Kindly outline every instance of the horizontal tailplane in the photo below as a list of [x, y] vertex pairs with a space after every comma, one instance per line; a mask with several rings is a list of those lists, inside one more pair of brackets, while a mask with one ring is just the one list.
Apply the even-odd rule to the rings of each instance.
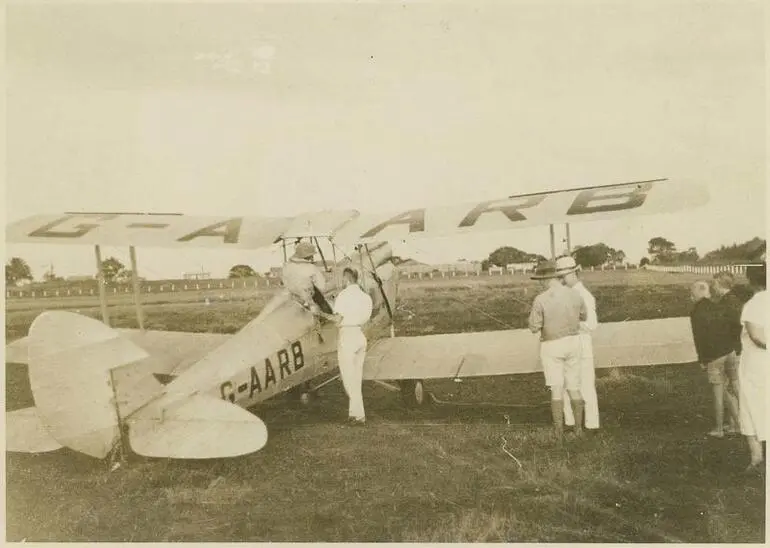
[[260, 450], [267, 442], [267, 428], [260, 419], [247, 411], [229, 402], [207, 395], [198, 394], [191, 397], [179, 405], [164, 409], [159, 405], [152, 404], [138, 412], [127, 421], [129, 426], [129, 444], [135, 453], [148, 457], [184, 459], [203, 459], [231, 457], [248, 454]]
[[110, 374], [111, 369], [147, 358], [148, 354], [136, 345], [99, 321], [78, 314], [62, 311], [48, 311], [39, 315], [31, 325], [28, 340], [30, 386], [34, 397], [38, 416], [48, 433], [61, 445], [98, 458], [106, 457], [120, 438], [119, 421]]
[[50, 435], [41, 420], [35, 407], [30, 407], [6, 413], [6, 450], [11, 452], [32, 453], [40, 453], [54, 451], [63, 447]]

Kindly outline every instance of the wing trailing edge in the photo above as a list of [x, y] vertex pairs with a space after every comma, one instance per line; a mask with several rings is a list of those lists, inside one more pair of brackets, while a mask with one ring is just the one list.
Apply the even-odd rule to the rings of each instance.
[[[536, 335], [524, 329], [513, 330], [434, 335], [411, 337], [398, 337], [376, 341], [367, 354], [364, 367], [364, 380], [392, 380], [445, 378], [524, 374], [542, 371], [539, 359], [539, 342]], [[599, 368], [692, 363], [697, 359], [690, 329], [689, 317], [609, 323], [601, 323], [592, 336], [595, 367]]]

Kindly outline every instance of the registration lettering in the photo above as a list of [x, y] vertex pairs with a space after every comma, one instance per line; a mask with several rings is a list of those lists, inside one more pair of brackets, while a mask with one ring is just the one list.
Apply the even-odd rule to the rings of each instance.
[[[277, 363], [280, 380], [284, 380], [304, 367], [304, 354], [300, 340], [296, 341], [287, 348], [279, 350], [274, 356], [274, 361], [270, 357], [265, 358], [263, 366], [251, 366], [249, 373], [249, 380], [238, 386], [237, 393], [248, 392], [249, 400], [272, 385], [277, 385], [279, 379], [272, 363]], [[232, 381], [226, 381], [220, 385], [220, 395], [223, 400], [234, 402], [236, 398]]]
[[[368, 228], [363, 227], [360, 239], [367, 240], [378, 237], [393, 226], [405, 230], [410, 234], [438, 232], [454, 229], [472, 229], [478, 225], [481, 218], [489, 215], [506, 218], [512, 224], [525, 221], [535, 221], [544, 224], [565, 221], [574, 216], [629, 210], [643, 206], [656, 181], [568, 191], [568, 196], [560, 192], [513, 196], [500, 200], [484, 201], [452, 213], [450, 217], [442, 216], [441, 210], [412, 209], [393, 216]], [[28, 233], [30, 237], [56, 239], [78, 239], [96, 231], [96, 240], [103, 239], [106, 244], [114, 240], [123, 240], [137, 231], [159, 235], [165, 231], [168, 236], [167, 244], [195, 244], [199, 241], [232, 245], [240, 243], [245, 217], [222, 218], [216, 220], [187, 217], [176, 214], [154, 214], [93, 212], [89, 213], [70, 213], [54, 218]], [[547, 210], [549, 201], [562, 200], [555, 195], [564, 196], [574, 197], [565, 212], [561, 201], [558, 211]], [[164, 237], [147, 239], [156, 245], [164, 243]], [[285, 369], [281, 369], [284, 358], [278, 358], [279, 374], [286, 375]], [[276, 231], [276, 242], [284, 236]], [[275, 370], [271, 379], [276, 379]], [[435, 214], [435, 218], [425, 218]]]
[[647, 194], [653, 188], [651, 183], [647, 182], [638, 184], [632, 187], [588, 189], [580, 192], [567, 212], [567, 215], [579, 215], [638, 208], [644, 204]]
[[233, 244], [238, 242], [243, 218], [231, 218], [231, 219], [216, 223], [202, 228], [179, 238], [178, 241], [183, 242], [187, 242], [200, 237], [217, 237], [222, 238], [223, 242]]
[[513, 197], [507, 200], [501, 201], [491, 201], [483, 202], [478, 205], [465, 216], [458, 226], [461, 228], [472, 226], [475, 224], [481, 215], [491, 212], [502, 212], [511, 222], [526, 220], [526, 218], [520, 211], [520, 209], [530, 208], [540, 205], [545, 199], [547, 195], [535, 195], [523, 197]]
[[57, 238], [78, 238], [97, 228], [102, 225], [92, 222], [80, 222], [76, 224], [69, 229], [62, 229], [62, 225], [74, 219], [87, 219], [91, 221], [106, 221], [114, 219], [118, 215], [110, 214], [69, 214], [61, 217], [36, 229], [28, 235], [32, 237]]
[[425, 209], [415, 209], [403, 213], [389, 219], [375, 226], [363, 234], [360, 238], [369, 238], [379, 233], [389, 226], [408, 224], [410, 233], [415, 232], [423, 232], [425, 229]]

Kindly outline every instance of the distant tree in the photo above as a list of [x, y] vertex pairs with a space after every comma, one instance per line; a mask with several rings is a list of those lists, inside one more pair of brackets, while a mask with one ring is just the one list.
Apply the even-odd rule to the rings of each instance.
[[[133, 275], [133, 271], [128, 269], [124, 269], [119, 271], [114, 280], [119, 283], [127, 283], [131, 281]], [[140, 282], [146, 279], [140, 276], [139, 277]]]
[[640, 260], [639, 265], [641, 267], [643, 267], [649, 264], [650, 264], [650, 262], [649, 258], [645, 257], [644, 257]]
[[704, 264], [718, 264], [741, 263], [757, 261], [761, 260], [766, 248], [766, 240], [756, 237], [741, 244], [733, 244], [729, 246], [723, 246], [704, 255], [700, 262]]
[[676, 251], [676, 247], [674, 243], [663, 237], [654, 237], [648, 241], [648, 254], [652, 256], [652, 262], [657, 263], [665, 263], [674, 262]]
[[54, 271], [53, 270], [49, 271], [48, 271], [43, 274], [43, 281], [48, 282], [52, 282], [63, 281], [64, 279], [63, 277], [56, 275]]
[[240, 264], [232, 267], [229, 272], [228, 278], [242, 278], [253, 277], [257, 275], [253, 268], [247, 265]]
[[612, 261], [616, 264], [621, 264], [625, 263], [626, 257], [626, 255], [624, 251], [620, 250], [615, 250], [612, 257]]
[[34, 280], [28, 263], [24, 259], [17, 257], [13, 257], [5, 266], [5, 279], [7, 285], [13, 285], [22, 280]]
[[126, 269], [123, 263], [114, 257], [110, 257], [102, 261], [101, 266], [105, 282], [112, 282]]
[[481, 263], [481, 269], [483, 272], [487, 272], [489, 271], [490, 263], [489, 259], [483, 259]]
[[689, 263], [691, 264], [697, 262], [699, 258], [698, 251], [693, 247], [689, 247], [688, 250], [680, 252], [676, 255], [676, 262], [683, 263]]
[[593, 267], [602, 265], [613, 261], [622, 254], [623, 260], [625, 257], [625, 253], [614, 249], [603, 243], [598, 243], [588, 246], [582, 246], [575, 251], [572, 255], [576, 262], [583, 267]]
[[503, 267], [515, 263], [525, 263], [534, 261], [543, 260], [544, 256], [529, 253], [509, 246], [504, 246], [493, 251], [488, 258], [488, 262], [492, 265]]

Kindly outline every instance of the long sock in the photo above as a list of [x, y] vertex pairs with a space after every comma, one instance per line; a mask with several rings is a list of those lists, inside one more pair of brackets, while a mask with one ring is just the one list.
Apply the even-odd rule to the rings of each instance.
[[563, 435], [564, 421], [564, 417], [563, 400], [559, 399], [560, 400], [551, 400], [551, 408], [554, 427], [555, 432], [557, 439], [561, 440]]
[[572, 406], [573, 412], [575, 419], [575, 432], [578, 434], [582, 434], [584, 411], [585, 407], [585, 403], [583, 399], [577, 400], [572, 399]]

